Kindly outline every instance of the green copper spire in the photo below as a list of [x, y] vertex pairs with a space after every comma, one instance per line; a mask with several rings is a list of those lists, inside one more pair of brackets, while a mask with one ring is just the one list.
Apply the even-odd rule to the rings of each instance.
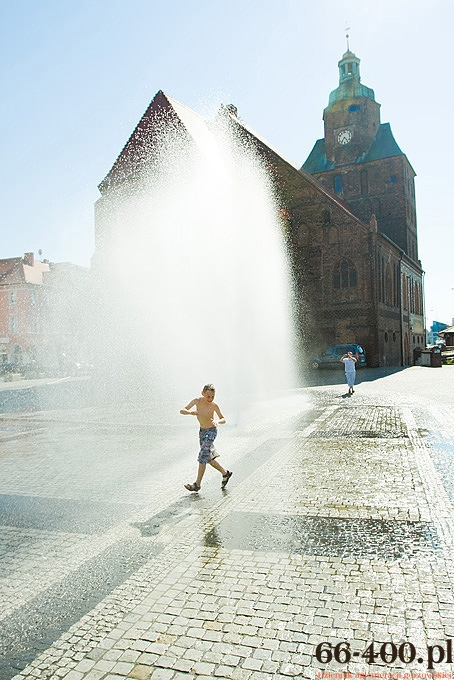
[[360, 59], [349, 50], [343, 54], [342, 59], [338, 62], [339, 72], [339, 86], [330, 93], [328, 106], [345, 99], [364, 97], [374, 100], [374, 91], [366, 86], [361, 84], [360, 80]]

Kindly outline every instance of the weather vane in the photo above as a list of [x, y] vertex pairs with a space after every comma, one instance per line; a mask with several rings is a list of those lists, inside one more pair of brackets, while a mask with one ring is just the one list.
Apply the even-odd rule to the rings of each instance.
[[346, 20], [345, 24], [346, 23], [345, 29], [347, 44], [347, 51], [349, 51], [349, 35], [350, 27], [346, 25], [349, 23]]

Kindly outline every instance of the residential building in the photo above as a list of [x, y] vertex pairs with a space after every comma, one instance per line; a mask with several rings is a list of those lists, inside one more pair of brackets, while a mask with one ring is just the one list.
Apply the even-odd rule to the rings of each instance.
[[62, 369], [62, 363], [72, 362], [87, 354], [86, 311], [86, 302], [89, 278], [89, 269], [68, 263], [53, 263], [35, 258], [34, 253], [30, 252], [23, 256], [0, 260], [0, 365], [11, 370], [36, 374], [40, 372], [57, 373]]
[[47, 344], [44, 309], [45, 301], [43, 283], [43, 277], [50, 269], [48, 261], [40, 261], [35, 258], [33, 253], [29, 252], [22, 257], [17, 257], [0, 260], [0, 363], [21, 366], [37, 360], [41, 348]]

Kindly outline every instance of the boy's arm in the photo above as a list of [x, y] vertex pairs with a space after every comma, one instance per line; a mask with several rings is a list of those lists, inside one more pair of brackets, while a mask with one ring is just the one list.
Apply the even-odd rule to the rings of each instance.
[[221, 412], [218, 405], [216, 404], [214, 407], [214, 411], [215, 411], [219, 418], [218, 422], [215, 424], [224, 424], [226, 423], [226, 419], [225, 418]]
[[185, 415], [197, 415], [197, 411], [192, 411], [190, 410], [193, 406], [197, 404], [197, 399], [193, 399], [186, 407], [180, 410], [180, 414]]

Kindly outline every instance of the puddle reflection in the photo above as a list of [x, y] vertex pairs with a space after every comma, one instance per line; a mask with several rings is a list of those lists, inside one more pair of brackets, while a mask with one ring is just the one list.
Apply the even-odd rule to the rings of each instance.
[[441, 550], [436, 530], [432, 523], [391, 520], [377, 520], [373, 519], [287, 516], [269, 515], [235, 512], [230, 515], [204, 537], [206, 547], [261, 551], [293, 552], [301, 554], [340, 557], [370, 558], [393, 560], [405, 557], [412, 557], [422, 552], [434, 553]]

